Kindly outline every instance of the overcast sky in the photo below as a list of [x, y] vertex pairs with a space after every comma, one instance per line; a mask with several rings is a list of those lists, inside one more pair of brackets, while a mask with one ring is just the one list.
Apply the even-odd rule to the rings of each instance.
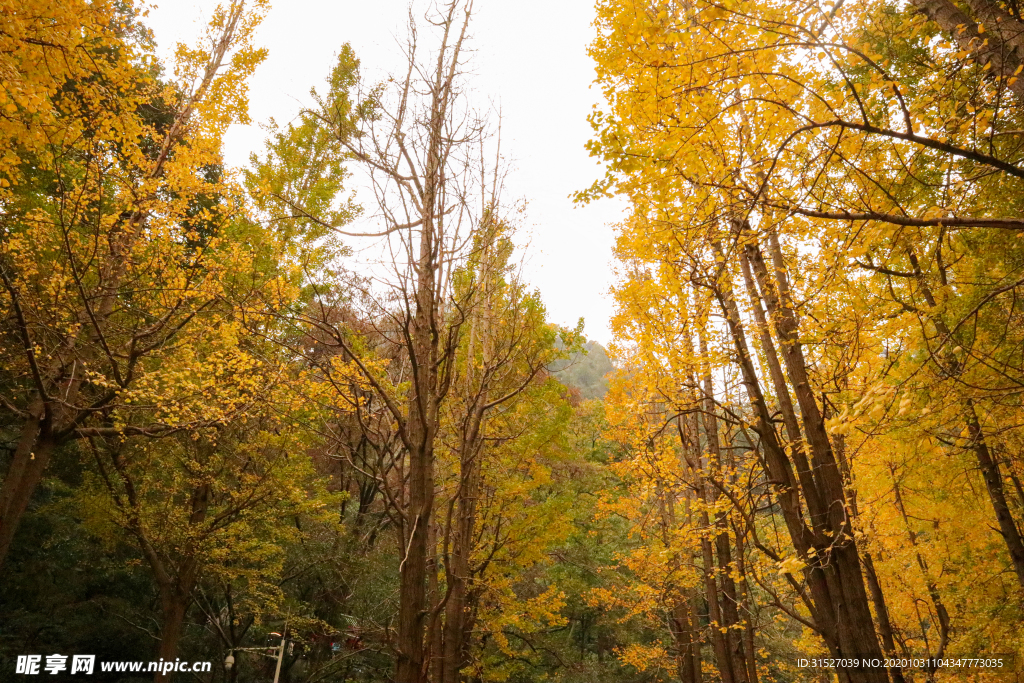
[[[507, 196], [528, 201], [527, 219], [518, 241], [526, 247], [526, 277], [541, 291], [552, 321], [569, 326], [584, 316], [587, 336], [606, 345], [611, 340], [607, 322], [612, 309], [610, 297], [613, 235], [612, 225], [622, 219], [622, 204], [611, 199], [586, 207], [574, 207], [568, 195], [593, 183], [601, 170], [583, 147], [591, 131], [585, 119], [600, 93], [589, 88], [594, 72], [585, 50], [592, 36], [593, 0], [477, 0], [472, 35], [471, 87], [481, 107], [493, 102], [502, 108], [502, 150], [515, 164], [507, 184]], [[363, 73], [373, 81], [402, 68], [400, 42], [406, 34], [407, 0], [279, 0], [259, 30], [258, 42], [269, 49], [269, 56], [251, 81], [250, 110], [254, 125], [273, 117], [281, 124], [293, 118], [302, 106], [310, 104], [309, 88], [322, 86], [340, 45], [349, 42], [362, 62]], [[192, 42], [216, 5], [215, 0], [163, 0], [150, 14], [147, 21], [156, 35], [161, 54], [167, 59], [177, 40]], [[231, 128], [226, 139], [226, 159], [231, 166], [244, 165], [250, 153], [262, 149], [263, 130], [257, 125]], [[414, 6], [421, 15], [426, 3], [417, 0]]]

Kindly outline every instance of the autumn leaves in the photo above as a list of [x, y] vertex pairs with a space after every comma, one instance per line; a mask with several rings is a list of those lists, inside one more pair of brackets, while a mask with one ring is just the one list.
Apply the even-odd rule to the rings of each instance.
[[[648, 474], [659, 498], [694, 509], [725, 506], [726, 529], [713, 530], [694, 515], [673, 522], [694, 540], [727, 535], [734, 547], [755, 548], [742, 577], [835, 654], [927, 649], [934, 655], [973, 637], [977, 617], [965, 607], [951, 619], [943, 592], [957, 593], [972, 571], [950, 559], [916, 562], [923, 583], [912, 589], [898, 579], [903, 551], [881, 520], [899, 524], [904, 544], [922, 538], [899, 498], [902, 483], [939, 458], [943, 474], [929, 491], [918, 490], [921, 516], [946, 516], [924, 511], [935, 505], [985, 506], [993, 534], [973, 540], [974, 547], [999, 545], [1004, 589], [1018, 596], [1024, 497], [1012, 495], [1021, 470], [1015, 385], [1021, 381], [1019, 291], [1021, 283], [1019, 182], [1016, 83], [1002, 65], [1017, 54], [1009, 43], [1019, 22], [1000, 4], [981, 1], [954, 28], [943, 23], [945, 9], [915, 4], [924, 14], [879, 3], [810, 6], [784, 3], [665, 3], [649, 8], [626, 2], [599, 2], [599, 36], [591, 47], [607, 102], [594, 113], [591, 152], [606, 161], [608, 174], [585, 198], [609, 191], [629, 197], [634, 211], [620, 230], [617, 251], [627, 275], [616, 289], [618, 335], [629, 370], [618, 399], [650, 406], [647, 417], [622, 412], [620, 427], [641, 441], [635, 457], [648, 458], [666, 448], [680, 454], [677, 466], [662, 465]], [[841, 681], [902, 679], [901, 671], [840, 670]], [[932, 606], [929, 617], [902, 612], [908, 589]], [[963, 572], [940, 589], [935, 574], [954, 564]], [[675, 434], [696, 413], [716, 416], [720, 426], [693, 424]], [[714, 571], [706, 558], [698, 572], [736, 576], [737, 562]], [[989, 30], [997, 14], [1001, 33], [986, 42], [966, 37]], [[766, 559], [780, 567], [783, 584], [761, 568]], [[722, 680], [735, 665], [715, 654]], [[743, 632], [766, 613], [752, 608]], [[677, 596], [663, 607], [693, 610]], [[682, 659], [688, 649], [677, 637], [672, 650]], [[942, 532], [929, 535], [929, 542], [944, 548]], [[969, 496], [953, 480], [977, 485]], [[684, 558], [696, 548], [670, 546]], [[730, 458], [727, 471], [714, 464]]]

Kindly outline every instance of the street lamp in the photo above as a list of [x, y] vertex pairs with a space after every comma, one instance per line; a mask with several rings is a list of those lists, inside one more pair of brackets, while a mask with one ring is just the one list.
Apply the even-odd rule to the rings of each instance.
[[248, 648], [233, 648], [229, 650], [224, 662], [225, 668], [229, 675], [235, 663], [234, 651], [249, 651], [258, 653], [270, 657], [274, 656], [265, 651], [270, 650], [276, 653], [276, 665], [273, 683], [278, 683], [285, 649], [287, 629], [287, 620], [286, 618], [285, 627], [281, 634], [281, 642], [278, 647]]

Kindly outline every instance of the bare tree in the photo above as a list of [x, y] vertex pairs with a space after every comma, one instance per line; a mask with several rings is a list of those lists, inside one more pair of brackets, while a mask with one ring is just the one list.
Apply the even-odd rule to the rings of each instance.
[[[371, 441], [390, 444], [366, 473], [375, 477], [390, 509], [399, 542], [400, 582], [395, 681], [415, 683], [429, 679], [427, 626], [443, 606], [430, 604], [427, 573], [437, 569], [433, 538], [435, 445], [439, 434], [442, 407], [451, 387], [463, 327], [478, 297], [478, 287], [457, 287], [456, 281], [474, 252], [485, 247], [477, 237], [489, 210], [478, 211], [472, 197], [484, 196], [487, 173], [478, 152], [486, 137], [486, 121], [466, 103], [462, 85], [472, 0], [454, 0], [432, 7], [425, 17], [436, 43], [423, 46], [416, 18], [410, 13], [406, 72], [373, 89], [354, 107], [350, 98], [358, 65], [345, 51], [331, 78], [331, 91], [312, 112], [365, 171], [374, 191], [380, 228], [361, 235], [382, 238], [385, 271], [364, 279], [352, 279], [346, 289], [317, 291], [317, 302], [299, 320], [319, 342], [333, 346], [367, 389], [365, 397], [346, 392]], [[342, 324], [335, 313], [342, 298], [348, 301], [363, 328]], [[339, 387], [351, 386], [328, 361], [317, 363]], [[380, 423], [384, 414], [396, 439], [377, 439], [390, 430]], [[379, 362], [382, 357], [390, 359], [386, 368]]]

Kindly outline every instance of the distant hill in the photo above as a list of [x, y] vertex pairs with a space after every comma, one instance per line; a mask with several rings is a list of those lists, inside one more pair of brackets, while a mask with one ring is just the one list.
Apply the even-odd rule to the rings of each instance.
[[584, 399], [602, 399], [608, 391], [608, 385], [605, 375], [614, 369], [604, 347], [595, 341], [589, 341], [584, 346], [584, 351], [573, 355], [571, 358], [554, 362], [548, 366], [548, 370], [561, 382], [567, 386], [576, 388]]

